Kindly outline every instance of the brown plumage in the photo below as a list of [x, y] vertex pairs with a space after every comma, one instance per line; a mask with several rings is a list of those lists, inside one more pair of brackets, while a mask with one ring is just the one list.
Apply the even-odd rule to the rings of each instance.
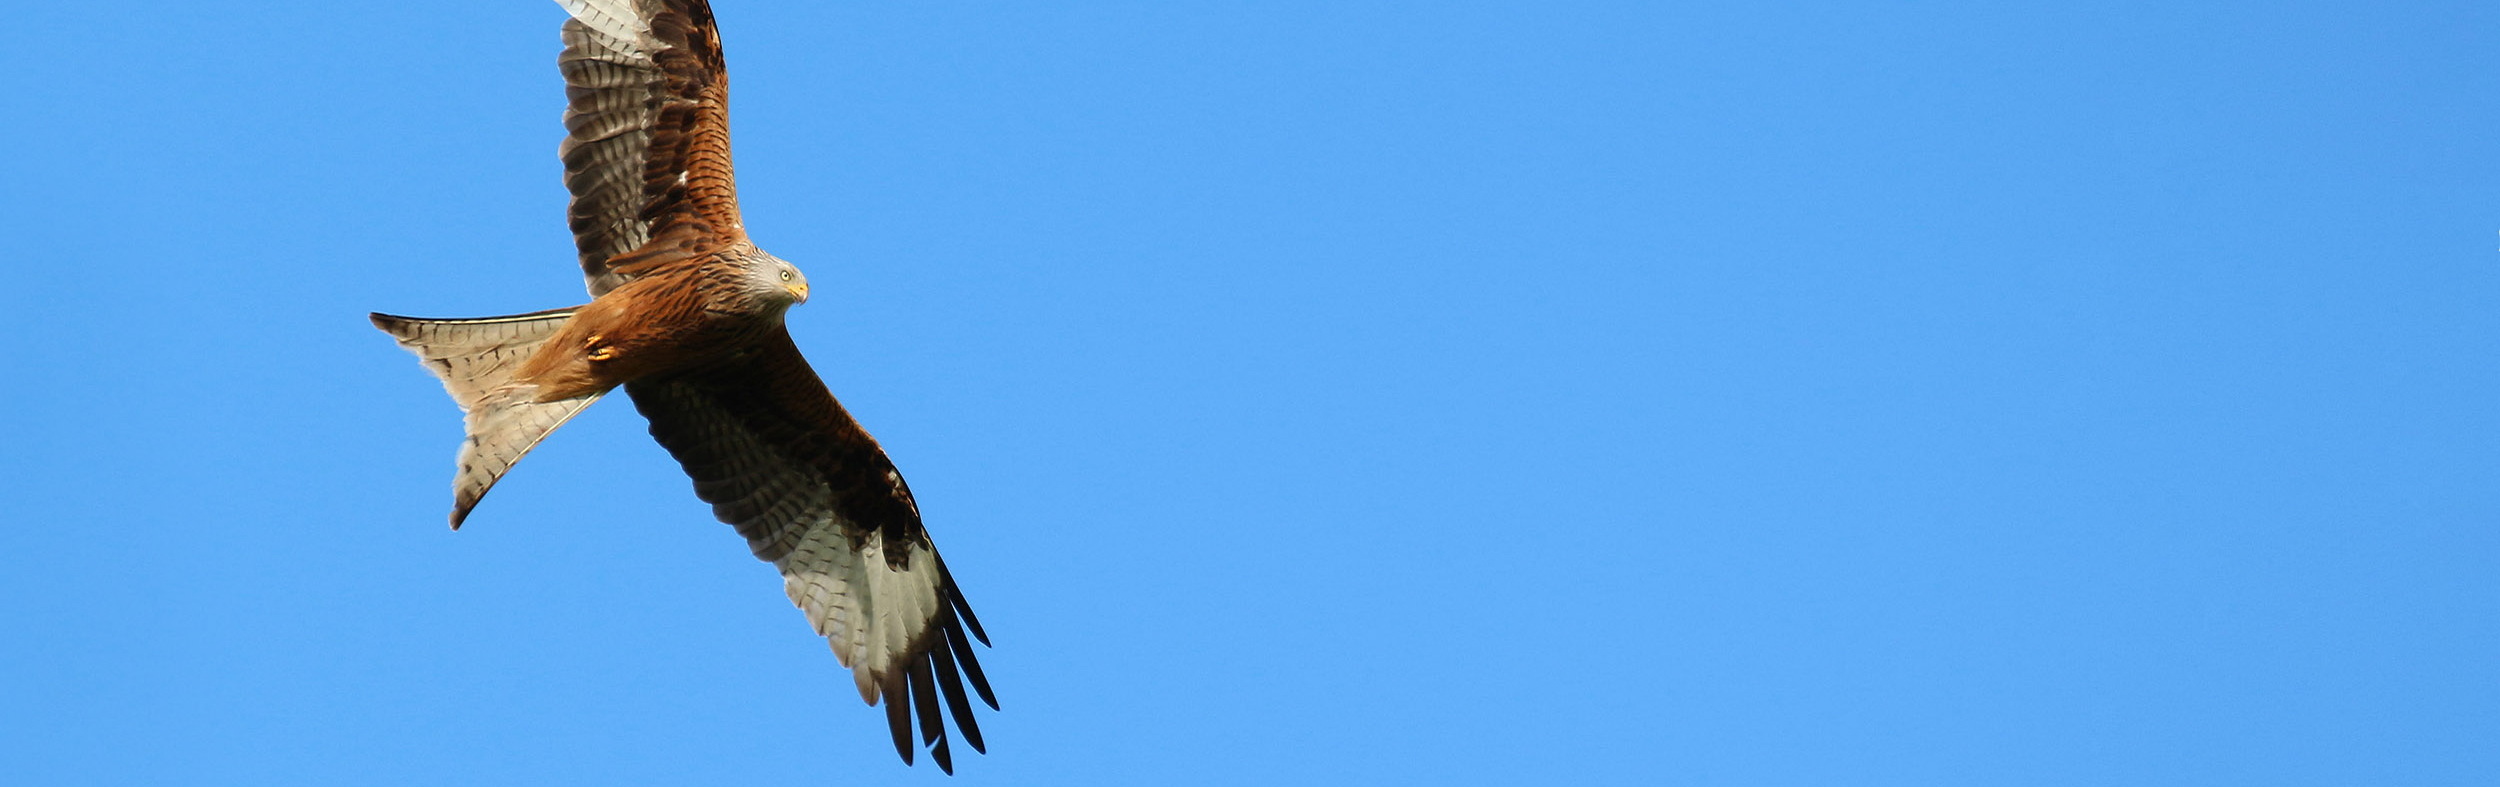
[[998, 707], [970, 643], [988, 641], [925, 531], [910, 490], [876, 441], [843, 409], [803, 358], [783, 323], [784, 312], [809, 294], [803, 274], [749, 242], [739, 216], [730, 161], [726, 73], [711, 12], [705, 0], [558, 0], [570, 13], [559, 63], [569, 98], [561, 156], [573, 198], [568, 212], [591, 302], [582, 306], [508, 317], [444, 320], [372, 315], [373, 322], [419, 356], [467, 415], [451, 518], [455, 530], [493, 485], [539, 441], [609, 391], [621, 385], [718, 518], [745, 536], [754, 555], [780, 569], [788, 595], [853, 674], [863, 700], [884, 704], [897, 752], [910, 763], [915, 723], [935, 762], [952, 773], [946, 717], [976, 752], [984, 748], [964, 686]]

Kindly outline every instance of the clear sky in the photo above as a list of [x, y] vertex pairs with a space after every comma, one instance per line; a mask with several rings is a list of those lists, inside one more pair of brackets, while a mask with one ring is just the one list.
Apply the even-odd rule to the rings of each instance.
[[[2488, 3], [2094, 3], [1242, 2], [890, 3], [717, 0], [733, 76], [738, 178], [754, 237], [809, 272], [816, 297], [788, 318], [802, 348], [908, 474], [938, 542], [998, 645], [983, 655], [1005, 711], [984, 717], [992, 754], [959, 756], [957, 784], [2482, 785], [2500, 783], [2500, 413], [2500, 8]], [[619, 399], [599, 405], [525, 461], [458, 534], [443, 527], [459, 420], [443, 391], [363, 313], [486, 316], [580, 303], [558, 169], [557, 7], [548, 1], [132, 2], [13, 6], [0, 336], [0, 518], [0, 770], [11, 784], [931, 784], [936, 768], [904, 768], [830, 653]]]

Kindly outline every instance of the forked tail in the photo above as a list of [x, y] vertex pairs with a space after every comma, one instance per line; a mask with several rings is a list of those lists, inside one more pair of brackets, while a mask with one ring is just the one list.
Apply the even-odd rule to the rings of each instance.
[[511, 379], [524, 362], [571, 317], [575, 310], [568, 308], [512, 316], [466, 319], [425, 319], [371, 313], [372, 323], [417, 355], [426, 368], [435, 374], [465, 413], [466, 438], [459, 455], [450, 525], [456, 530], [479, 501], [507, 471], [549, 434], [598, 399], [603, 392], [547, 402], [535, 401], [536, 385]]

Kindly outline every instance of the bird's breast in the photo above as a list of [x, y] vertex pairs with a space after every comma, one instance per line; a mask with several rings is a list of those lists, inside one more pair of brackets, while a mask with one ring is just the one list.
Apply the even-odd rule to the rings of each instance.
[[715, 299], [705, 298], [700, 287], [635, 287], [638, 281], [611, 291], [582, 309], [525, 364], [518, 378], [541, 386], [537, 399], [550, 401], [606, 390], [637, 379], [689, 371], [732, 357], [769, 334], [779, 317], [724, 307]]

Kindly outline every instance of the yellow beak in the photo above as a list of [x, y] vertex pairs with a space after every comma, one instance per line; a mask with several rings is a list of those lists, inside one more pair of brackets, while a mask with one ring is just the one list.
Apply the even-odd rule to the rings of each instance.
[[807, 284], [803, 283], [794, 283], [787, 287], [788, 291], [793, 294], [797, 301], [803, 303], [808, 299], [809, 293], [809, 288]]

